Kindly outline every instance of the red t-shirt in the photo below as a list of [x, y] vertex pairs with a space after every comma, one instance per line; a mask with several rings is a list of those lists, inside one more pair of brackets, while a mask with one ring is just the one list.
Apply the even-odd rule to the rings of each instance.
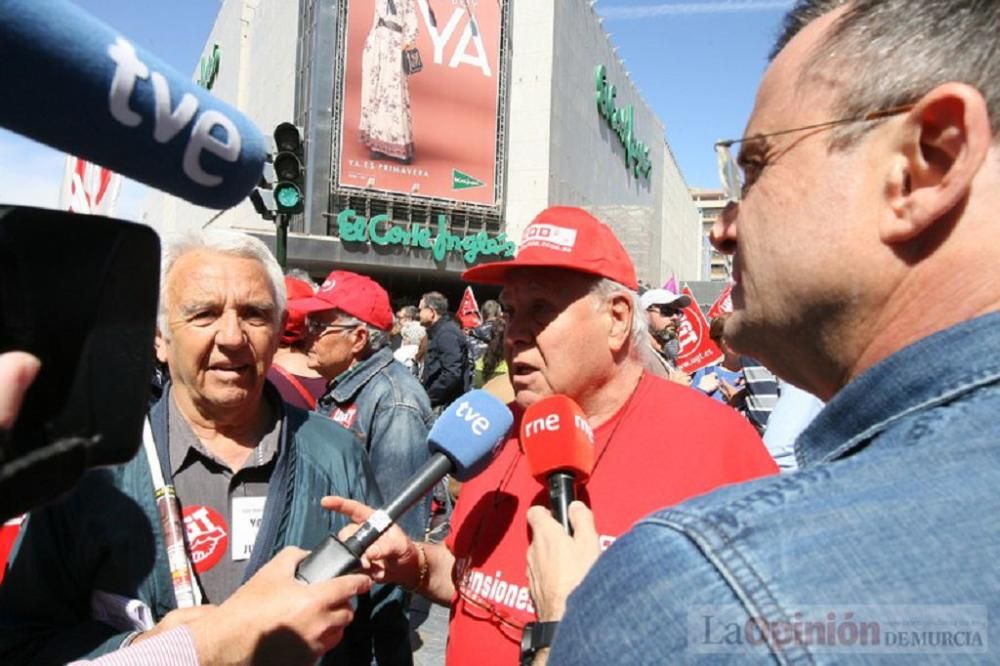
[[[697, 392], [646, 373], [629, 401], [608, 421], [595, 430], [595, 466], [581, 498], [592, 509], [603, 549], [646, 514], [722, 486], [776, 473], [778, 469], [751, 425], [733, 410]], [[484, 473], [464, 484], [452, 520], [452, 531], [446, 543], [457, 559], [453, 573], [457, 593], [452, 602], [447, 655], [447, 664], [518, 664], [521, 627], [536, 619], [526, 573], [529, 532], [525, 516], [529, 505], [548, 505], [546, 489], [530, 475], [517, 439], [523, 410], [516, 408], [512, 433]]]

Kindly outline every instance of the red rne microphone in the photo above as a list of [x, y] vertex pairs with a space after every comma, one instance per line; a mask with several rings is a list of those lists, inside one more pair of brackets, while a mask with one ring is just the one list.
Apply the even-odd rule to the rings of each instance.
[[520, 432], [520, 441], [527, 458], [531, 475], [548, 488], [551, 510], [555, 519], [561, 523], [568, 534], [573, 534], [568, 517], [568, 506], [576, 497], [575, 484], [586, 484], [594, 464], [594, 435], [583, 411], [573, 400], [563, 395], [554, 395], [538, 401], [527, 408], [522, 418]]

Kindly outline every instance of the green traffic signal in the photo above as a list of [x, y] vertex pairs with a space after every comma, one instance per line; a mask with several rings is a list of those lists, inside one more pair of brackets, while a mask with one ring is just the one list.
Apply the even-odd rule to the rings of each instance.
[[293, 182], [281, 182], [275, 185], [273, 193], [277, 211], [281, 213], [295, 213], [302, 212], [303, 208], [303, 195], [299, 186]]
[[301, 130], [290, 122], [278, 124], [273, 135], [277, 152], [273, 159], [273, 167], [277, 180], [273, 190], [276, 212], [280, 214], [296, 214], [304, 211], [305, 170], [303, 136]]

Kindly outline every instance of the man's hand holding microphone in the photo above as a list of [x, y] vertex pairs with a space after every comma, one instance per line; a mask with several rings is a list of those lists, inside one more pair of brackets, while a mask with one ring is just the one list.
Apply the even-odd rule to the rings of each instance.
[[530, 506], [526, 516], [533, 537], [527, 553], [527, 575], [538, 622], [526, 627], [522, 647], [522, 663], [544, 664], [557, 622], [562, 619], [568, 596], [581, 582], [601, 552], [593, 514], [583, 502], [576, 500], [576, 489], [586, 483], [594, 467], [594, 435], [582, 409], [572, 400], [564, 395], [554, 395], [536, 402], [527, 409], [522, 420], [520, 439], [532, 476], [547, 487], [551, 511], [541, 506]]
[[447, 474], [461, 481], [472, 478], [489, 462], [491, 455], [510, 429], [513, 419], [509, 409], [489, 393], [477, 389], [462, 396], [448, 407], [437, 420], [428, 435], [428, 445], [432, 453], [430, 459], [411, 479], [398, 496], [381, 509], [376, 510], [359, 502], [339, 497], [325, 497], [322, 506], [347, 516], [354, 524], [344, 528], [336, 537], [332, 535], [298, 566], [297, 577], [309, 582], [327, 579], [347, 572], [361, 570], [369, 574], [375, 582], [400, 584], [438, 603], [449, 605], [454, 592], [451, 574], [454, 558], [444, 545], [421, 542], [413, 542], [394, 522]]

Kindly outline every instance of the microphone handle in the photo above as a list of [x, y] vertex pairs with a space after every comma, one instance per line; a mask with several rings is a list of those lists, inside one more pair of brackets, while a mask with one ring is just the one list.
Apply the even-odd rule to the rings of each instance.
[[428, 460], [411, 478], [402, 490], [384, 509], [393, 522], [397, 521], [401, 516], [431, 491], [436, 484], [452, 471], [453, 463], [444, 453], [436, 452], [430, 456]]
[[563, 527], [567, 534], [572, 537], [573, 533], [568, 514], [568, 506], [575, 498], [575, 478], [573, 474], [565, 471], [558, 471], [548, 475], [548, 488], [550, 505], [553, 516]]
[[360, 568], [362, 555], [393, 523], [432, 489], [452, 468], [451, 460], [442, 453], [434, 453], [409, 481], [399, 495], [383, 508], [373, 513], [359, 528], [356, 532], [342, 542], [331, 534], [299, 564], [296, 570], [296, 578], [308, 583], [326, 580], [352, 572]]
[[295, 578], [308, 584], [330, 579], [350, 573], [360, 568], [361, 564], [360, 558], [352, 552], [331, 533], [324, 541], [296, 566]]

